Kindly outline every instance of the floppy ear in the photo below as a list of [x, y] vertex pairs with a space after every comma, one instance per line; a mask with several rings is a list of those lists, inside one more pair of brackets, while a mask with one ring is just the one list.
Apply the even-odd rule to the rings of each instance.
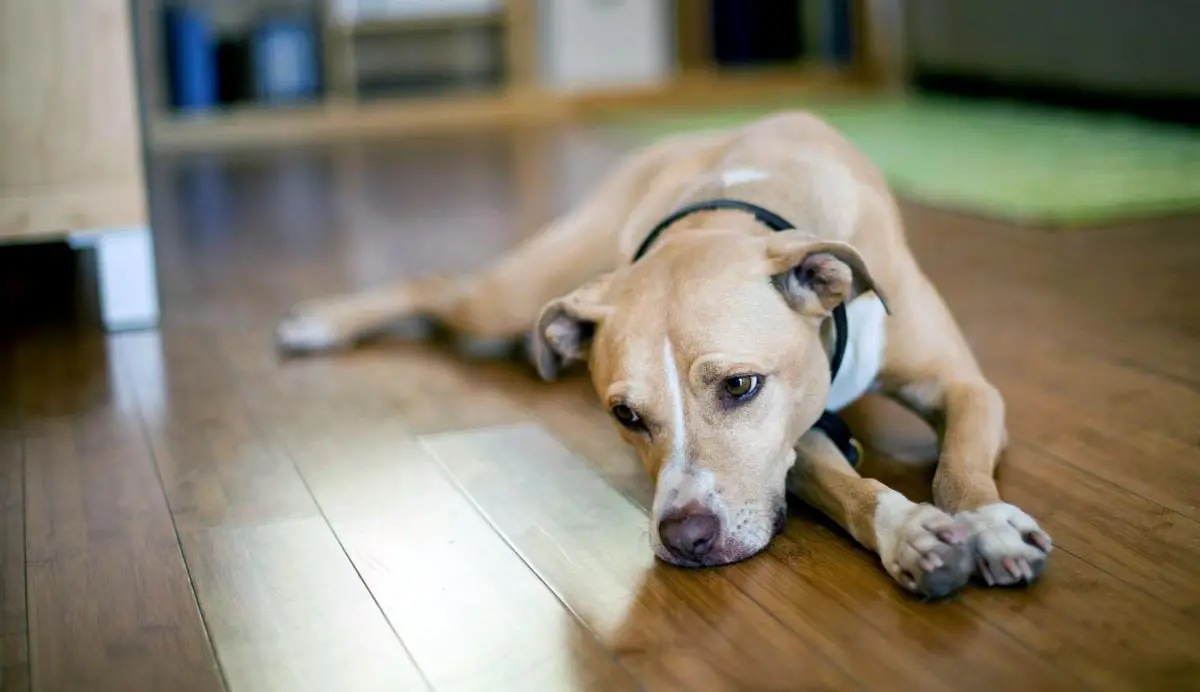
[[874, 280], [862, 257], [854, 247], [846, 243], [834, 241], [814, 241], [794, 232], [782, 232], [768, 239], [767, 254], [768, 271], [776, 285], [794, 309], [809, 316], [822, 317], [829, 314], [835, 307], [869, 291], [876, 293], [889, 315], [890, 310], [886, 296]]
[[543, 307], [532, 336], [535, 365], [541, 378], [552, 381], [567, 367], [573, 363], [586, 360], [596, 328], [600, 322], [611, 310], [606, 297], [610, 275], [605, 275], [566, 295], [551, 301]]

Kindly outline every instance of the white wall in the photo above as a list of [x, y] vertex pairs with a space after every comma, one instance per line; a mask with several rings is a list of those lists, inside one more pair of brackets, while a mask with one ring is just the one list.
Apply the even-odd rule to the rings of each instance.
[[672, 3], [668, 0], [539, 0], [540, 55], [542, 78], [547, 88], [566, 91], [594, 88], [613, 88], [649, 85], [669, 79], [674, 69], [674, 42]]

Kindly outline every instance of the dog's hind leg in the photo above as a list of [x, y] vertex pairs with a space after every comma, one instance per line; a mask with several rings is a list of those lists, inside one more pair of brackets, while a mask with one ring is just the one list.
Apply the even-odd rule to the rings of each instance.
[[797, 460], [788, 477], [788, 490], [835, 521], [863, 546], [877, 553], [887, 572], [906, 590], [930, 598], [945, 597], [968, 583], [973, 567], [968, 527], [933, 505], [915, 503], [876, 480], [860, 477], [832, 442], [821, 431], [809, 430], [796, 445]]
[[625, 224], [629, 222], [651, 181], [681, 143], [671, 142], [639, 151], [622, 160], [589, 198], [477, 274], [454, 277], [434, 277], [400, 282], [359, 293], [319, 299], [297, 305], [276, 329], [279, 346], [288, 351], [320, 351], [342, 348], [387, 329], [407, 318], [426, 318], [445, 327], [466, 340], [511, 340], [524, 338], [532, 328], [543, 305], [616, 266], [619, 261], [619, 236]]
[[565, 216], [541, 234], [502, 257], [498, 262], [476, 274], [453, 276], [434, 276], [396, 282], [361, 292], [312, 300], [295, 306], [276, 329], [279, 345], [287, 351], [323, 351], [347, 347], [411, 318], [422, 318], [451, 331], [455, 336], [479, 342], [509, 340], [524, 336], [532, 327], [542, 304], [611, 267], [613, 254], [601, 234], [606, 230], [580, 212]]
[[462, 280], [451, 277], [430, 277], [409, 281], [402, 281], [358, 293], [327, 297], [295, 305], [277, 327], [276, 336], [281, 349], [292, 352], [308, 352], [332, 350], [350, 346], [362, 339], [389, 328], [408, 318], [436, 318], [457, 302]]

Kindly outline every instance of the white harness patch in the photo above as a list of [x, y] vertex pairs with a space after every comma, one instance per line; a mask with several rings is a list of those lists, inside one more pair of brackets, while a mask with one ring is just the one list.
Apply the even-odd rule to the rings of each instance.
[[849, 405], [871, 389], [881, 371], [886, 342], [886, 331], [885, 327], [886, 313], [882, 302], [873, 292], [855, 298], [846, 307], [848, 334], [847, 346], [840, 369], [831, 385], [827, 409], [836, 412]]

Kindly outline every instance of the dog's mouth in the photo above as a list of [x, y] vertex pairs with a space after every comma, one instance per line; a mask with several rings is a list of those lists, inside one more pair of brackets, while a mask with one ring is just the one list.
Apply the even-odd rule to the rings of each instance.
[[662, 561], [675, 567], [690, 569], [695, 569], [719, 567], [730, 565], [750, 559], [762, 551], [762, 548], [755, 550], [747, 549], [721, 550], [711, 552], [698, 559], [687, 558], [673, 553], [667, 548], [656, 546], [654, 550], [656, 557]]
[[786, 504], [782, 504], [776, 507], [773, 523], [773, 537], [778, 536], [784, 532], [787, 524], [788, 512]]
[[785, 510], [776, 517], [772, 530], [771, 538], [761, 545], [754, 545], [731, 539], [727, 536], [722, 537], [719, 544], [703, 556], [693, 557], [678, 553], [659, 543], [653, 546], [653, 551], [658, 559], [675, 567], [693, 569], [719, 567], [736, 564], [754, 557], [767, 549], [773, 539], [781, 533], [786, 525], [787, 514]]

